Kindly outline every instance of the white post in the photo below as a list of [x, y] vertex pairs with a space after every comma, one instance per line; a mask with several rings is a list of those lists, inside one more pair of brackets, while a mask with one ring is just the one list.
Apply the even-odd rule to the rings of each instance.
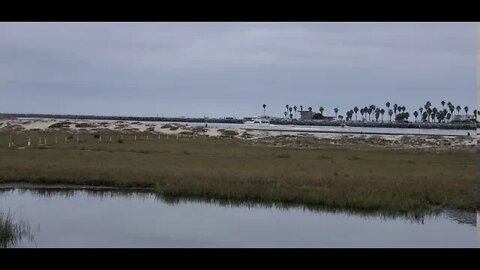
[[149, 138], [148, 134], [146, 137], [146, 140], [150, 139]]
[[158, 138], [160, 141], [160, 134], [158, 134]]
[[102, 140], [101, 136], [99, 136], [99, 142], [103, 141]]
[[32, 146], [31, 145], [31, 138], [29, 136], [28, 143], [28, 147]]
[[179, 139], [179, 135], [177, 135], [176, 137], [177, 141]]
[[44, 144], [47, 145], [47, 138], [45, 136]]
[[65, 142], [68, 142], [68, 137], [66, 135], [65, 140]]
[[166, 138], [168, 141], [169, 136], [167, 133]]
[[137, 136], [135, 134], [134, 140], [136, 141], [137, 140]]
[[58, 144], [58, 137], [55, 137], [55, 143]]
[[39, 143], [38, 143], [40, 146], [41, 142], [41, 137], [39, 137]]
[[110, 135], [109, 139], [110, 143], [112, 141], [112, 137]]

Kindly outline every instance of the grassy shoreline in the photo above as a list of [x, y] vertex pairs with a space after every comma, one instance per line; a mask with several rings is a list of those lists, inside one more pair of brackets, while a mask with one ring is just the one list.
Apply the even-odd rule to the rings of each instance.
[[[231, 201], [247, 201], [270, 202], [362, 211], [376, 211], [401, 214], [433, 211], [448, 208], [471, 211], [476, 210], [475, 189], [476, 164], [474, 152], [461, 152], [443, 153], [404, 151], [384, 149], [344, 149], [334, 148], [312, 149], [276, 148], [260, 144], [253, 145], [236, 139], [222, 138], [210, 138], [155, 140], [124, 138], [121, 143], [116, 139], [100, 141], [91, 134], [83, 136], [79, 143], [72, 139], [65, 141], [60, 133], [45, 135], [51, 144], [44, 146], [33, 145], [22, 150], [5, 148], [8, 143], [8, 134], [0, 134], [0, 184], [18, 182], [49, 185], [58, 184], [117, 187], [122, 188], [147, 188], [162, 196], [184, 198], [204, 198]], [[36, 142], [37, 138], [33, 134], [32, 141]], [[52, 143], [59, 137], [58, 143]]]
[[25, 237], [32, 239], [32, 235], [30, 231], [30, 226], [23, 222], [15, 222], [10, 214], [7, 214], [0, 212], [0, 248], [8, 248], [13, 247]]

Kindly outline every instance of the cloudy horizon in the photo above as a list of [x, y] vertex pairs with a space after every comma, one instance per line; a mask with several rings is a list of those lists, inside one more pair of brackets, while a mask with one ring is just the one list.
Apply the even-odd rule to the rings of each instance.
[[372, 104], [384, 107], [386, 101], [406, 106], [411, 113], [428, 100], [441, 109], [440, 100], [450, 101], [455, 105], [468, 106], [472, 112], [476, 106], [476, 25], [472, 23], [0, 23], [0, 113], [36, 113], [198, 117], [253, 116], [263, 114], [262, 104], [267, 104], [267, 114], [282, 117], [286, 104], [310, 107], [317, 111], [322, 105], [331, 116], [334, 107], [338, 107], [342, 115], [355, 106], [362, 107]]

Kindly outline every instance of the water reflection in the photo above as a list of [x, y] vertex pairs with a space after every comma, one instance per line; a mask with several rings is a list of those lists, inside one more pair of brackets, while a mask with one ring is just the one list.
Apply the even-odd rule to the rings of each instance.
[[171, 206], [187, 203], [193, 203], [212, 204], [223, 207], [228, 207], [232, 208], [241, 207], [249, 209], [257, 208], [270, 209], [276, 209], [285, 211], [294, 210], [301, 210], [316, 213], [321, 213], [334, 214], [359, 217], [365, 219], [378, 219], [383, 221], [396, 220], [400, 219], [407, 220], [412, 224], [423, 224], [426, 218], [437, 218], [445, 214], [460, 223], [470, 224], [476, 226], [476, 222], [475, 213], [469, 213], [453, 210], [442, 211], [436, 210], [425, 211], [413, 213], [399, 213], [391, 212], [339, 209], [327, 207], [306, 205], [289, 203], [282, 203], [258, 201], [247, 201], [229, 200], [198, 197], [169, 197], [160, 195], [147, 190], [138, 190], [134, 191], [109, 188], [103, 188], [99, 189], [88, 187], [80, 189], [76, 188], [54, 187], [46, 187], [44, 188], [0, 188], [0, 194], [5, 193], [10, 193], [16, 191], [21, 195], [28, 194], [43, 198], [50, 198], [54, 197], [66, 199], [74, 198], [76, 196], [86, 196], [95, 199], [118, 198], [131, 199], [144, 201], [147, 200], [152, 200]]
[[29, 224], [23, 221], [15, 222], [11, 214], [7, 213], [0, 212], [0, 248], [9, 248], [14, 247], [20, 242], [25, 239], [31, 242], [34, 240], [34, 235], [31, 231], [31, 228]]
[[[463, 247], [475, 245], [475, 227], [457, 223], [465, 223], [465, 213], [449, 213], [457, 219], [454, 221], [443, 213], [437, 213], [413, 216], [359, 212], [260, 202], [241, 202], [196, 198], [166, 198], [147, 191], [130, 191], [109, 189], [21, 188], [12, 185], [10, 189], [0, 187], [0, 212], [12, 212], [8, 219], [6, 214], [2, 215], [2, 228], [7, 224], [11, 229], [8, 237], [2, 237], [2, 247], [30, 247], [35, 246], [48, 247], [388, 247], [426, 247], [430, 246], [447, 247]], [[42, 226], [42, 230], [32, 234], [29, 223], [33, 226]]]

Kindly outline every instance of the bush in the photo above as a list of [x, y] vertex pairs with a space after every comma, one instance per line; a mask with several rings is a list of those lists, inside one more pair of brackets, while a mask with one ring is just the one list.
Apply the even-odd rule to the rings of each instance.
[[78, 123], [80, 124], [76, 124], [75, 127], [80, 128], [84, 128], [95, 127], [95, 125], [88, 123]]
[[231, 137], [239, 135], [239, 133], [233, 130], [227, 130], [222, 129], [218, 130], [220, 131], [222, 136], [233, 136]]
[[94, 134], [94, 136], [93, 137], [97, 139], [101, 136], [98, 134]]
[[117, 143], [118, 142], [119, 143], [123, 143], [124, 142], [123, 139], [118, 139]]
[[68, 128], [71, 123], [72, 122], [68, 122], [69, 121], [65, 122], [61, 122], [50, 125], [48, 128]]

